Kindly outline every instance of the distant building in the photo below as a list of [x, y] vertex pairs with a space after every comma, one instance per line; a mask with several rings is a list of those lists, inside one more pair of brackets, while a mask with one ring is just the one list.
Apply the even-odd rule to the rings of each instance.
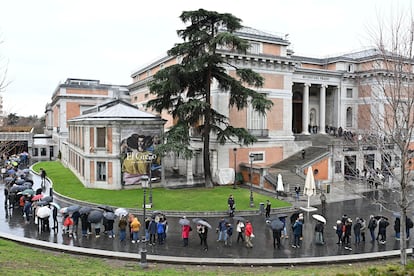
[[68, 128], [67, 121], [77, 116], [81, 115], [83, 111], [101, 103], [118, 99], [129, 101], [129, 94], [126, 86], [118, 85], [102, 84], [99, 80], [81, 79], [68, 78], [65, 82], [58, 85], [52, 96], [52, 101], [46, 105], [46, 133], [44, 134], [52, 135], [51, 154], [55, 159], [59, 155], [65, 154], [64, 143], [68, 137]]

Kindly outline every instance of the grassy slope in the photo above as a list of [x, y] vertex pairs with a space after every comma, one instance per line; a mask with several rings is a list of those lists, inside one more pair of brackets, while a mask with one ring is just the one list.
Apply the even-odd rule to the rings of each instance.
[[[230, 186], [220, 186], [210, 189], [205, 188], [169, 189], [159, 188], [153, 189], [153, 208], [159, 210], [207, 211], [222, 211], [227, 209], [227, 199], [230, 194], [235, 196], [237, 210], [249, 210], [253, 209], [258, 210], [260, 202], [265, 202], [268, 198], [271, 202], [273, 208], [290, 206], [290, 203], [260, 194], [254, 192], [254, 201], [256, 206], [253, 208], [249, 208], [249, 201], [250, 193], [249, 189], [238, 188], [234, 189]], [[43, 162], [35, 164], [33, 168], [36, 172], [42, 167], [46, 170], [47, 176], [51, 178], [54, 184], [54, 188], [57, 192], [80, 200], [102, 204], [130, 208], [137, 208], [143, 204], [143, 192], [141, 189], [127, 190], [117, 190], [89, 189], [85, 188], [79, 180], [70, 170], [66, 168], [58, 161], [52, 161], [50, 162]], [[147, 201], [148, 199], [148, 190], [147, 192]]]

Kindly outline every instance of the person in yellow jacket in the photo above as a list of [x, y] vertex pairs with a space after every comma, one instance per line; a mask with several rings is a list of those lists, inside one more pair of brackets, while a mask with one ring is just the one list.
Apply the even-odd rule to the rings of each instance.
[[141, 224], [137, 217], [136, 218], [133, 214], [129, 214], [129, 219], [130, 227], [132, 235], [132, 243], [134, 243], [139, 242], [138, 238], [139, 234], [139, 229], [140, 231]]

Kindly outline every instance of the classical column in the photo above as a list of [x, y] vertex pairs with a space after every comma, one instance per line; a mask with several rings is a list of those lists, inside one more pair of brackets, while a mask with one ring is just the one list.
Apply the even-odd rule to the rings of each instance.
[[325, 134], [325, 123], [326, 103], [326, 91], [327, 85], [323, 84], [322, 83], [320, 90], [320, 108], [319, 106], [320, 112], [320, 117], [319, 115], [320, 123], [319, 121], [320, 129], [319, 133]]
[[305, 83], [304, 86], [303, 95], [302, 114], [302, 134], [309, 134], [308, 128], [309, 124], [309, 87], [312, 85], [308, 83]]

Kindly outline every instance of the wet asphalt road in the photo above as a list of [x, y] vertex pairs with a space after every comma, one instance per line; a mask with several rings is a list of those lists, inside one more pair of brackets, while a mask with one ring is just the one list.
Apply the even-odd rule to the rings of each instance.
[[[357, 199], [327, 204], [326, 211], [322, 213], [320, 206], [316, 206], [318, 211], [310, 213], [305, 212], [304, 237], [301, 248], [296, 249], [291, 246], [293, 236], [289, 233], [289, 239], [282, 239], [282, 245], [280, 249], [274, 249], [271, 229], [266, 225], [264, 217], [259, 215], [247, 217], [252, 223], [255, 236], [253, 240], [254, 248], [246, 248], [243, 243], [236, 243], [237, 234], [234, 230], [232, 246], [226, 246], [221, 242], [216, 242], [217, 238], [215, 231], [219, 218], [206, 218], [213, 227], [208, 234], [209, 251], [204, 251], [201, 245], [193, 223], [188, 248], [183, 246], [178, 218], [167, 218], [169, 227], [165, 245], [147, 246], [148, 255], [156, 255], [209, 258], [208, 257], [221, 258], [284, 258], [311, 257], [352, 254], [394, 250], [399, 248], [399, 241], [395, 240], [393, 228], [394, 218], [391, 212], [383, 210], [377, 205], [372, 204], [369, 198], [379, 195], [371, 192], [363, 199]], [[97, 239], [93, 234], [83, 238], [80, 234], [70, 237], [62, 233], [61, 223], [57, 232], [48, 232], [38, 233], [35, 223], [26, 224], [19, 208], [10, 209], [6, 207], [0, 209], [0, 231], [15, 235], [54, 243], [122, 252], [139, 253], [142, 244], [133, 244], [128, 240], [120, 243], [115, 221], [115, 229], [116, 237], [112, 239], [103, 234]], [[345, 213], [354, 220], [356, 216], [368, 219], [370, 214], [387, 216], [390, 220], [390, 225], [387, 229], [387, 243], [384, 245], [369, 241], [369, 232], [366, 232], [367, 241], [358, 245], [352, 244], [352, 252], [336, 244], [337, 238], [333, 227], [335, 223]], [[325, 227], [325, 245], [316, 245], [314, 241], [314, 234], [315, 220], [311, 217], [315, 213], [324, 214], [327, 219], [327, 223]], [[4, 202], [4, 184], [0, 184], [0, 202]], [[40, 177], [34, 176], [34, 189], [39, 187]], [[376, 193], [383, 193], [389, 201], [393, 195], [386, 192], [376, 191]], [[227, 218], [229, 222], [233, 222], [231, 218]], [[291, 223], [288, 223], [288, 231]], [[412, 241], [409, 241], [409, 249]], [[52, 219], [49, 224], [53, 224]]]

